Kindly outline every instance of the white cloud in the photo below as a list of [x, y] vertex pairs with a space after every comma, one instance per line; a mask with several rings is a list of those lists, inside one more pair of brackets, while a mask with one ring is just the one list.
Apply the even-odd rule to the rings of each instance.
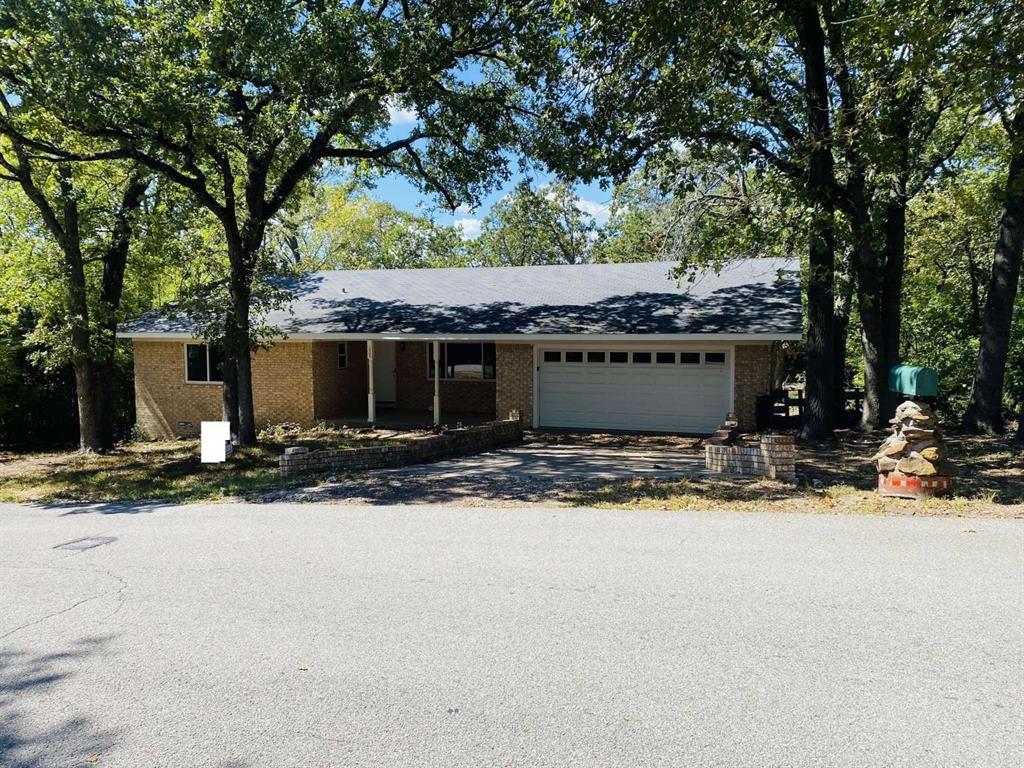
[[608, 204], [598, 202], [577, 197], [576, 206], [580, 211], [591, 216], [597, 224], [603, 225], [608, 221], [610, 213], [610, 209]]
[[476, 218], [461, 218], [454, 221], [454, 225], [460, 232], [464, 239], [471, 239], [479, 235], [481, 231], [481, 220]]
[[[591, 216], [598, 225], [602, 225], [608, 222], [611, 207], [607, 204], [582, 198], [577, 196], [575, 199], [575, 204], [576, 208], [585, 214]], [[540, 186], [538, 191], [542, 191], [544, 198], [550, 201], [556, 200], [557, 194], [550, 184]]]
[[468, 204], [462, 203], [455, 208], [455, 213], [466, 214], [470, 213], [472, 209]]
[[388, 104], [388, 114], [392, 126], [399, 125], [406, 125], [416, 123], [420, 117], [415, 109], [404, 107], [392, 99]]

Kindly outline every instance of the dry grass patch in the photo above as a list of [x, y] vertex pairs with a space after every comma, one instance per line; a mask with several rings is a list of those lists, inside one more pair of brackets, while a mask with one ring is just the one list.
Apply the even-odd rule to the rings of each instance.
[[324, 428], [306, 431], [288, 428], [262, 433], [260, 445], [238, 451], [222, 464], [204, 464], [199, 461], [199, 441], [136, 442], [124, 445], [107, 454], [81, 454], [74, 452], [58, 452], [27, 454], [6, 454], [0, 458], [0, 501], [20, 502], [41, 501], [88, 501], [161, 500], [180, 502], [217, 500], [309, 484], [309, 477], [281, 478], [277, 461], [286, 446], [301, 445], [314, 449], [364, 446], [380, 442], [379, 436]]
[[881, 438], [844, 430], [833, 443], [815, 446], [800, 444], [797, 449], [798, 486], [763, 480], [716, 477], [681, 480], [648, 479], [610, 482], [566, 493], [562, 500], [571, 505], [639, 509], [683, 510], [722, 509], [744, 511], [805, 512], [831, 514], [876, 514], [934, 516], [980, 516], [1024, 518], [1024, 451], [1010, 439], [946, 434], [957, 473], [954, 497], [921, 501], [879, 497], [875, 490], [878, 475], [869, 459]]

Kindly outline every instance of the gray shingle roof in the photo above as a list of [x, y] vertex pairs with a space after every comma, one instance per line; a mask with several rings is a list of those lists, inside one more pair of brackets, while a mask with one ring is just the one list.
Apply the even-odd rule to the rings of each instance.
[[[709, 270], [679, 284], [669, 274], [675, 262], [535, 266], [523, 267], [329, 271], [313, 273], [295, 280], [291, 312], [272, 312], [267, 323], [289, 334], [436, 334], [440, 335], [571, 334], [730, 334], [800, 335], [801, 329], [800, 278], [797, 259], [768, 258], [738, 260], [728, 263], [720, 273]], [[122, 333], [188, 333], [192, 328], [183, 318], [149, 313], [123, 326]]]

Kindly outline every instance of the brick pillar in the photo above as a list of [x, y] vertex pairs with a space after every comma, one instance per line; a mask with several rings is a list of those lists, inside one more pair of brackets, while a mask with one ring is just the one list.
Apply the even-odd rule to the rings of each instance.
[[506, 419], [511, 411], [518, 410], [521, 422], [528, 427], [533, 424], [533, 407], [534, 355], [533, 346], [529, 344], [505, 344], [497, 343], [496, 348], [496, 419]]
[[735, 411], [741, 431], [753, 431], [756, 427], [756, 399], [761, 395], [766, 394], [770, 391], [771, 369], [771, 344], [760, 344], [758, 345], [736, 345], [735, 350], [735, 377], [734, 381]]

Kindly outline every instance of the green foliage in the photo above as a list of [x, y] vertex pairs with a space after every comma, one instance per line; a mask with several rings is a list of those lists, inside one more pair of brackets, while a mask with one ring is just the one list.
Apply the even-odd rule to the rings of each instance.
[[597, 226], [593, 216], [581, 210], [576, 196], [570, 186], [559, 181], [536, 188], [532, 187], [529, 181], [522, 181], [508, 194], [496, 203], [482, 222], [480, 235], [472, 243], [472, 257], [475, 263], [493, 266], [518, 266], [548, 264], [577, 264], [592, 260], [592, 249]]
[[[58, 369], [72, 360], [66, 265], [60, 248], [42, 222], [39, 211], [13, 183], [1, 183], [0, 188], [0, 328], [7, 327], [30, 314], [34, 321], [25, 343], [36, 349], [33, 360], [45, 369]], [[180, 215], [181, 197], [172, 190], [154, 184], [151, 193], [133, 217], [134, 233], [117, 320], [122, 321], [169, 299], [184, 256], [177, 220]], [[118, 163], [92, 163], [73, 166], [74, 194], [78, 204], [88, 304], [90, 308], [91, 343], [97, 348], [108, 343], [102, 327], [106, 322], [99, 297], [103, 268], [102, 257], [128, 170]], [[53, 187], [54, 166], [42, 163], [38, 181], [41, 189], [59, 199]]]
[[24, 338], [34, 325], [34, 320], [27, 312], [23, 319], [8, 322], [0, 337], [0, 449], [30, 447], [72, 446], [77, 442], [77, 423], [75, 405], [75, 381], [69, 365], [44, 369], [30, 360], [35, 350]]
[[[192, 191], [219, 218], [243, 222], [240, 235], [250, 253], [262, 242], [263, 226], [326, 161], [333, 160], [366, 173], [402, 173], [428, 193], [441, 195], [449, 206], [473, 199], [508, 174], [504, 149], [518, 146], [523, 136], [529, 96], [524, 85], [558, 63], [557, 50], [549, 44], [557, 25], [544, 2], [495, 4], [479, 0], [348, 3], [277, 0], [152, 0], [23, 0], [0, 13], [0, 29], [6, 38], [4, 72], [18, 95], [84, 135], [114, 143]], [[415, 116], [406, 129], [391, 126], [391, 111], [401, 109]]]
[[804, 229], [799, 207], [787, 205], [788, 199], [780, 188], [787, 182], [771, 171], [732, 163], [725, 156], [703, 161], [686, 151], [675, 150], [672, 154], [645, 164], [614, 190], [609, 221], [599, 234], [594, 260], [608, 262], [663, 260], [681, 261], [680, 275], [708, 267], [719, 268], [731, 259], [791, 255], [804, 251]]
[[[52, 233], [43, 225], [40, 212], [14, 183], [0, 183], [0, 341], [3, 347], [0, 363], [0, 444], [51, 445], [74, 441], [76, 425], [75, 385], [70, 366], [74, 353], [71, 343], [72, 313], [70, 309], [65, 259]], [[131, 244], [121, 301], [115, 320], [121, 322], [166, 301], [176, 291], [183, 256], [179, 219], [181, 198], [171, 189], [155, 184], [132, 220], [136, 235]], [[107, 320], [100, 297], [103, 269], [102, 259], [126, 171], [119, 163], [98, 163], [74, 167], [74, 192], [81, 226], [90, 351], [99, 360], [109, 348]], [[115, 346], [113, 380], [103, 382], [113, 390], [113, 430], [118, 439], [127, 437], [133, 420], [130, 345], [120, 344]], [[43, 163], [35, 177], [42, 192], [60, 198], [53, 188], [53, 167]]]
[[270, 248], [283, 260], [293, 261], [300, 270], [406, 268], [461, 266], [467, 263], [466, 245], [453, 227], [440, 226], [428, 218], [410, 213], [344, 186], [321, 186], [304, 201], [296, 214], [283, 217], [270, 231]]
[[[906, 361], [935, 367], [939, 374], [940, 396], [949, 414], [960, 415], [966, 406], [974, 376], [996, 231], [1001, 211], [1005, 172], [975, 162], [974, 166], [946, 179], [915, 200], [911, 207], [908, 231], [908, 261], [904, 289], [904, 321], [903, 356]], [[1024, 400], [1024, 296], [1018, 293], [1004, 388], [1007, 409], [1013, 409]]]

